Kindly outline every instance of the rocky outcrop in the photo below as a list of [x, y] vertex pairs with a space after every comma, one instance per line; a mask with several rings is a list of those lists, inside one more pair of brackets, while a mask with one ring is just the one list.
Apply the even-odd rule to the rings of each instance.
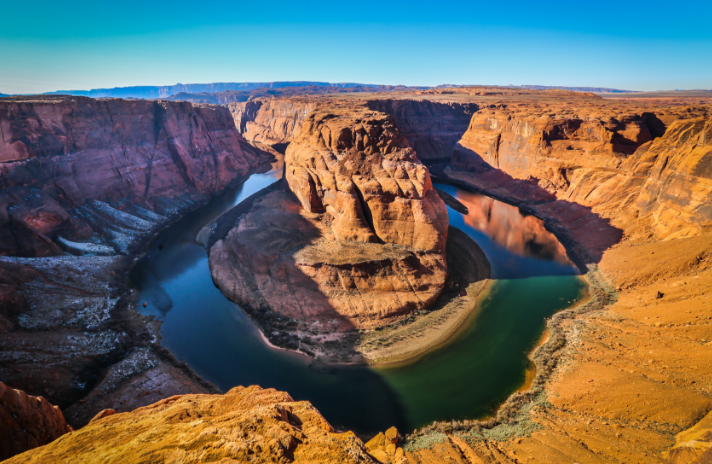
[[663, 454], [666, 459], [665, 464], [703, 464], [712, 462], [712, 413], [708, 413], [705, 417], [692, 427], [681, 432], [676, 435], [676, 443], [672, 448]]
[[417, 249], [442, 252], [445, 247], [447, 228], [447, 212], [443, 202], [433, 188], [428, 171], [420, 162], [404, 137], [399, 132], [392, 120], [381, 113], [337, 110], [314, 112], [305, 122], [301, 132], [287, 150], [285, 175], [290, 188], [299, 199], [306, 211], [313, 213], [328, 213], [333, 219], [331, 227], [337, 239], [373, 243], [392, 243]]
[[59, 408], [49, 403], [45, 398], [28, 395], [22, 391], [13, 389], [0, 382], [0, 460], [5, 460], [15, 455], [46, 444], [71, 431], [71, 427], [66, 423], [63, 415]]
[[[261, 320], [287, 318], [276, 332], [272, 323], [262, 324], [269, 338], [276, 342], [288, 335], [280, 331], [288, 328], [321, 332], [344, 331], [356, 328], [371, 328], [391, 322], [432, 303], [442, 290], [447, 274], [445, 251], [448, 223], [445, 205], [434, 190], [427, 170], [418, 160], [389, 117], [362, 107], [333, 108], [328, 112], [316, 111], [305, 120], [300, 133], [289, 146], [285, 160], [286, 180], [291, 193], [275, 189], [249, 204], [239, 205], [240, 214], [229, 214], [229, 227], [221, 223], [208, 243], [212, 278], [225, 294]], [[281, 345], [292, 346], [296, 341], [282, 340]]]
[[386, 100], [368, 100], [367, 105], [370, 109], [388, 114], [394, 121], [400, 132], [404, 136], [423, 162], [444, 161], [449, 161], [456, 145], [468, 128], [473, 114], [478, 111], [480, 105], [473, 103], [438, 102], [424, 100], [388, 99]]
[[631, 161], [633, 173], [648, 173], [647, 178], [635, 203], [640, 215], [650, 215], [657, 237], [666, 239], [696, 235], [701, 233], [712, 224], [712, 118], [708, 117], [677, 121], [669, 126], [664, 136], [656, 140], [648, 147], [640, 149]]
[[367, 452], [362, 441], [351, 432], [335, 433], [333, 428], [308, 401], [295, 402], [287, 393], [252, 386], [234, 388], [224, 395], [192, 395], [174, 396], [131, 412], [107, 415], [96, 419], [83, 428], [45, 446], [13, 458], [7, 463], [78, 463], [89, 462], [122, 463], [171, 462], [311, 463], [377, 463]]
[[294, 99], [256, 99], [241, 103], [229, 103], [228, 107], [233, 116], [237, 128], [247, 141], [280, 147], [285, 147], [301, 129], [301, 125], [307, 117], [319, 104], [314, 100]]

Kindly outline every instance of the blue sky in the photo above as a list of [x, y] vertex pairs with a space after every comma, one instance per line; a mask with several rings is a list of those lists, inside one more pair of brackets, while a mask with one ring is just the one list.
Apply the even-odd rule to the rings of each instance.
[[28, 2], [2, 0], [3, 25], [0, 29], [0, 93], [34, 93], [64, 89], [84, 89], [119, 86], [188, 83], [306, 80], [416, 85], [463, 84], [598, 86], [638, 90], [712, 88], [712, 1], [646, 2], [539, 2], [512, 0], [508, 2], [396, 1], [323, 2], [155, 1], [94, 2], [73, 0], [63, 2], [39, 0]]

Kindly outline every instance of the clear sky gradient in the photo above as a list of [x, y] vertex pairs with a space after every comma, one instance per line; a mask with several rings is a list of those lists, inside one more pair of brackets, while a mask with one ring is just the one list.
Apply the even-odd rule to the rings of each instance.
[[36, 0], [32, 2], [2, 0], [0, 4], [3, 20], [0, 30], [0, 93], [30, 93], [139, 85], [168, 85], [179, 83], [242, 82], [300, 80], [416, 85], [463, 84], [595, 86], [637, 90], [712, 88], [712, 1], [641, 2], [581, 1], [408, 1], [309, 2], [171, 1], [126, 0], [119, 2]]

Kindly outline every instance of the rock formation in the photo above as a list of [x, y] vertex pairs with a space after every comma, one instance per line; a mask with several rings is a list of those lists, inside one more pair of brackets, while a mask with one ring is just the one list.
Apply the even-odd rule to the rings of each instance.
[[[445, 255], [448, 221], [445, 205], [433, 188], [428, 172], [387, 115], [361, 107], [335, 107], [310, 113], [287, 149], [285, 173], [289, 192], [276, 188], [250, 203], [241, 204], [217, 224], [208, 243], [212, 278], [225, 294], [262, 321], [272, 315], [287, 319], [277, 328], [271, 323], [262, 325], [269, 338], [276, 342], [289, 335], [281, 331], [288, 328], [324, 332], [376, 327], [397, 320], [407, 314], [430, 305], [442, 291], [447, 273]], [[296, 341], [283, 339], [280, 344], [292, 347]]]
[[113, 240], [101, 239], [102, 231], [92, 229], [92, 219], [122, 216], [119, 210], [124, 209], [132, 216], [124, 215], [122, 229], [148, 227], [155, 214], [170, 215], [204, 201], [257, 164], [258, 156], [236, 131], [228, 111], [221, 107], [150, 101], [97, 100], [81, 97], [18, 97], [0, 102], [0, 126], [2, 130], [0, 147], [0, 254], [20, 256], [47, 256], [63, 254], [59, 246], [78, 242], [98, 245], [107, 242], [118, 252], [125, 234], [115, 230]]
[[63, 415], [59, 408], [50, 404], [45, 398], [28, 395], [22, 391], [13, 389], [0, 382], [0, 460], [4, 460], [23, 452], [46, 444], [71, 431], [71, 427], [66, 423]]
[[667, 457], [666, 464], [704, 464], [712, 461], [712, 413], [708, 413], [703, 419], [692, 427], [677, 434], [675, 445], [663, 455]]
[[41, 395], [65, 410], [68, 423], [81, 427], [100, 410], [109, 407], [121, 411], [146, 404], [170, 394], [215, 391], [151, 341], [156, 341], [158, 326], [131, 310], [133, 294], [126, 288], [127, 272], [136, 253], [160, 228], [205, 202], [229, 185], [242, 181], [262, 161], [262, 154], [246, 143], [237, 131], [228, 109], [221, 107], [157, 101], [92, 100], [88, 97], [10, 97], [0, 101], [0, 335], [0, 380], [31, 395]]
[[479, 105], [472, 103], [446, 102], [434, 102], [426, 100], [394, 99], [373, 99], [366, 102], [368, 107], [373, 110], [380, 111], [389, 115], [393, 120], [401, 133], [408, 141], [410, 145], [416, 152], [422, 162], [449, 161], [451, 157], [456, 144], [467, 130], [473, 115], [479, 110]]
[[246, 140], [284, 148], [300, 130], [303, 122], [307, 117], [319, 104], [313, 100], [295, 99], [263, 99], [259, 98], [241, 103], [229, 103], [228, 107], [233, 116], [237, 128]]
[[337, 433], [309, 402], [296, 402], [286, 393], [252, 386], [234, 388], [224, 395], [193, 395], [173, 396], [131, 412], [99, 417], [83, 428], [45, 446], [12, 458], [6, 463], [87, 463], [91, 462], [118, 463], [169, 462], [308, 463], [376, 463], [366, 450], [362, 441], [351, 432]]

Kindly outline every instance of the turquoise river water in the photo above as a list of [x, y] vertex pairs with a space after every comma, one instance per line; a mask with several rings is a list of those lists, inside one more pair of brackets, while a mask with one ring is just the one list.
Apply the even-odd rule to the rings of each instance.
[[521, 214], [518, 208], [447, 185], [437, 186], [460, 200], [469, 210], [467, 217], [449, 208], [450, 224], [464, 231], [481, 246], [491, 263], [493, 282], [477, 313], [451, 342], [408, 365], [390, 368], [342, 367], [326, 366], [300, 354], [272, 348], [263, 341], [256, 327], [238, 306], [226, 299], [212, 282], [205, 250], [194, 241], [198, 231], [215, 217], [276, 180], [282, 173], [277, 163], [270, 173], [252, 175], [244, 184], [215, 198], [207, 205], [187, 215], [161, 233], [149, 246], [147, 254], [132, 271], [132, 284], [138, 292], [138, 302], [148, 301], [149, 306], [138, 311], [161, 318], [162, 344], [203, 377], [225, 391], [237, 385], [259, 385], [289, 392], [294, 399], [311, 401], [337, 429], [350, 429], [364, 433], [380, 432], [393, 425], [406, 432], [436, 420], [485, 417], [524, 383], [528, 362], [527, 354], [537, 343], [545, 327], [545, 319], [580, 297], [586, 286], [560, 244], [538, 219]]

